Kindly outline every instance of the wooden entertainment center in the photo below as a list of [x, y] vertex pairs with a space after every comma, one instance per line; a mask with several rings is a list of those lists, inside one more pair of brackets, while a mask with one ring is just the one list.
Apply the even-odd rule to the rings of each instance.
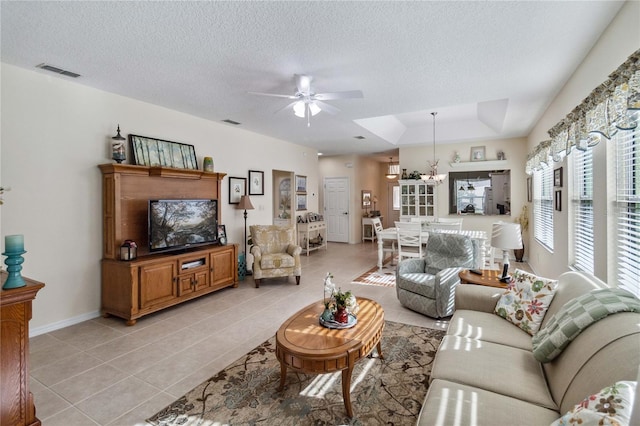
[[[237, 244], [201, 246], [176, 252], [150, 254], [148, 246], [148, 200], [153, 199], [220, 199], [221, 182], [226, 174], [194, 170], [119, 164], [104, 164], [99, 166], [103, 176], [103, 248], [102, 271], [102, 316], [113, 315], [127, 320], [127, 325], [134, 325], [137, 319], [145, 315], [224, 288], [238, 285], [237, 264]], [[129, 261], [119, 260], [119, 247], [126, 240], [136, 241], [138, 248], [138, 258]], [[218, 222], [222, 223], [219, 203], [218, 208]]]

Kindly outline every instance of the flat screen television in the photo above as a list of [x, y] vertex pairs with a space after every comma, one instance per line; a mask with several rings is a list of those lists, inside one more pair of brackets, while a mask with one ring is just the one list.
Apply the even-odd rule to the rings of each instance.
[[213, 199], [165, 199], [163, 200], [149, 200], [148, 214], [149, 246], [150, 252], [177, 250], [217, 242], [217, 200]]

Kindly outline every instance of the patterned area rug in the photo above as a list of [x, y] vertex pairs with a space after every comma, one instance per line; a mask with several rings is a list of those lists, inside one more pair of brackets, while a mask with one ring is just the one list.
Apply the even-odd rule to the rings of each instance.
[[395, 286], [395, 275], [397, 262], [396, 258], [392, 264], [390, 261], [390, 257], [384, 261], [382, 270], [378, 271], [377, 265], [353, 280], [352, 284], [374, 285], [378, 286], [393, 287]]
[[428, 382], [435, 353], [443, 336], [443, 331], [386, 321], [381, 344], [384, 359], [380, 359], [374, 349], [373, 355], [358, 362], [353, 372], [351, 396], [354, 418], [347, 417], [342, 396], [340, 373], [317, 375], [308, 375], [287, 371], [285, 390], [278, 392], [280, 366], [275, 356], [275, 338], [271, 338], [152, 417], [146, 420], [153, 425], [279, 425], [411, 425], [415, 423], [428, 388]]

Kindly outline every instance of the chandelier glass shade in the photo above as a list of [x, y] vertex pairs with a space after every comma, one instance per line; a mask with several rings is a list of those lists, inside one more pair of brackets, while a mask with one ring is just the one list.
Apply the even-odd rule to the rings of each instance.
[[438, 174], [437, 169], [439, 160], [436, 159], [435, 148], [436, 141], [435, 130], [435, 117], [437, 114], [437, 112], [431, 112], [433, 119], [433, 162], [430, 162], [430, 173], [427, 175], [421, 175], [421, 179], [425, 181], [434, 183], [437, 185], [442, 183], [446, 178], [446, 174]]
[[397, 178], [398, 174], [399, 173], [394, 173], [395, 170], [393, 169], [397, 169], [399, 166], [393, 164], [393, 161], [391, 156], [390, 158], [387, 172], [385, 176], [388, 179], [393, 179]]

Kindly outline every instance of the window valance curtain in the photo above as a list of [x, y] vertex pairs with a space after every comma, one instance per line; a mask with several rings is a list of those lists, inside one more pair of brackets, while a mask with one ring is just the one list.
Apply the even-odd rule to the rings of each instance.
[[640, 108], [640, 48], [630, 56], [620, 67], [610, 74], [607, 80], [596, 88], [576, 107], [562, 120], [547, 132], [551, 139], [543, 141], [528, 155], [525, 172], [529, 174], [543, 166], [547, 165], [551, 160], [558, 162], [574, 148], [584, 151], [598, 143], [603, 138], [610, 139], [619, 131], [633, 130], [638, 124], [638, 116], [637, 112]]

